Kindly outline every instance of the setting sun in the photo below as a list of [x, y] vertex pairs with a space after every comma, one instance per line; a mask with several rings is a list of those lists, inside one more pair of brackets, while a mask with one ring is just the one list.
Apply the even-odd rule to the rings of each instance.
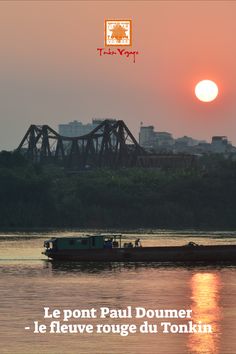
[[195, 94], [198, 99], [203, 102], [210, 102], [214, 100], [217, 97], [218, 93], [218, 88], [215, 82], [214, 82], [210, 80], [201, 80], [195, 87]]

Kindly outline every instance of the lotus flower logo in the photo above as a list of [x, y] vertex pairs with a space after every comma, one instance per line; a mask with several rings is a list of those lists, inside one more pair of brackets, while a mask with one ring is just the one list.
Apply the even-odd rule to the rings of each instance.
[[128, 36], [126, 34], [126, 29], [119, 24], [116, 24], [112, 30], [112, 33], [111, 38], [114, 39], [115, 39], [120, 43], [122, 39], [128, 38]]

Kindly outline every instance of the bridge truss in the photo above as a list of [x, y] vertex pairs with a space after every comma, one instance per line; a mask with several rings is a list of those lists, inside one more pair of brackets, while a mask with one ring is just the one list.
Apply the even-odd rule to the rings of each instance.
[[88, 134], [76, 137], [70, 137], [62, 136], [47, 125], [31, 125], [22, 140], [17, 149], [21, 153], [29, 160], [40, 163], [47, 162], [57, 163], [69, 168], [76, 169], [85, 169], [100, 168], [104, 167], [113, 168], [132, 167], [136, 165], [138, 156], [145, 155], [145, 151], [138, 143], [128, 128], [122, 120], [114, 121], [105, 120]]

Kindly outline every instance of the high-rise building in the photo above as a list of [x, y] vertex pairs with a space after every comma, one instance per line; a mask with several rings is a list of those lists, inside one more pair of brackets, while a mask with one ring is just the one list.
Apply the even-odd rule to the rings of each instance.
[[139, 138], [139, 144], [143, 147], [148, 147], [153, 145], [155, 136], [154, 127], [155, 126], [142, 126], [140, 127]]
[[167, 132], [155, 132], [153, 126], [142, 126], [140, 127], [139, 140], [139, 144], [143, 147], [149, 149], [159, 150], [163, 150], [163, 149], [167, 150], [171, 149], [174, 143], [174, 140], [171, 134]]

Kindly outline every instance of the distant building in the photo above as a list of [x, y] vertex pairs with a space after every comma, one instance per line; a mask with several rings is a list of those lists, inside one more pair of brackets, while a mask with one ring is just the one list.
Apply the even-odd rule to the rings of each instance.
[[157, 149], [163, 149], [168, 150], [172, 149], [172, 148], [174, 144], [174, 138], [173, 138], [171, 133], [165, 132], [155, 132], [155, 140], [154, 147]]
[[175, 139], [175, 143], [174, 150], [176, 153], [189, 153], [191, 154], [195, 152], [196, 150], [197, 154], [199, 152], [197, 148], [197, 146], [201, 145], [202, 144], [206, 144], [206, 141], [202, 140], [193, 139], [192, 137], [184, 136], [183, 137]]
[[140, 127], [139, 138], [139, 144], [143, 147], [147, 147], [145, 148], [151, 147], [153, 146], [155, 138], [154, 126], [142, 126]]
[[212, 152], [211, 145], [211, 144], [206, 142], [202, 142], [202, 143], [197, 144], [199, 145], [194, 146], [193, 151], [194, 154], [197, 154], [201, 156], [201, 155], [210, 154]]
[[140, 127], [139, 140], [139, 144], [146, 149], [158, 152], [162, 151], [169, 152], [173, 150], [174, 140], [171, 133], [166, 132], [155, 132], [154, 130], [154, 126], [142, 126]]
[[211, 151], [214, 153], [224, 153], [228, 151], [230, 145], [226, 136], [213, 136], [212, 138], [211, 147]]
[[224, 154], [224, 156], [228, 156], [236, 153], [236, 149], [228, 140], [226, 136], [212, 136], [212, 142], [208, 143], [204, 140], [198, 140], [191, 137], [185, 136], [175, 139], [173, 137], [171, 133], [167, 132], [158, 132], [154, 131], [154, 126], [145, 126], [141, 125], [140, 129], [139, 138], [139, 143], [142, 147], [148, 151], [159, 154], [165, 153], [200, 155], [215, 153]]
[[199, 142], [198, 140], [191, 138], [193, 137], [184, 136], [183, 137], [177, 138], [175, 141], [175, 143], [185, 146], [193, 146], [198, 144]]
[[82, 122], [75, 120], [72, 122], [71, 122], [64, 124], [59, 124], [59, 134], [65, 136], [71, 137], [75, 137], [85, 135], [89, 133], [105, 120], [107, 119], [111, 121], [116, 121], [116, 119], [104, 118], [105, 119], [98, 118], [100, 119], [96, 118], [92, 120], [92, 123], [83, 124]]
[[147, 149], [156, 150], [154, 151], [160, 150], [164, 150], [166, 151], [171, 149], [174, 143], [174, 140], [171, 134], [167, 132], [155, 132], [154, 130], [154, 126], [142, 126], [140, 127], [139, 140], [139, 144], [143, 147]]
[[64, 136], [73, 137], [79, 136], [87, 134], [97, 127], [98, 124], [93, 122], [92, 123], [84, 124], [83, 123], [76, 120], [75, 121], [64, 124], [60, 124], [59, 127], [59, 134]]

